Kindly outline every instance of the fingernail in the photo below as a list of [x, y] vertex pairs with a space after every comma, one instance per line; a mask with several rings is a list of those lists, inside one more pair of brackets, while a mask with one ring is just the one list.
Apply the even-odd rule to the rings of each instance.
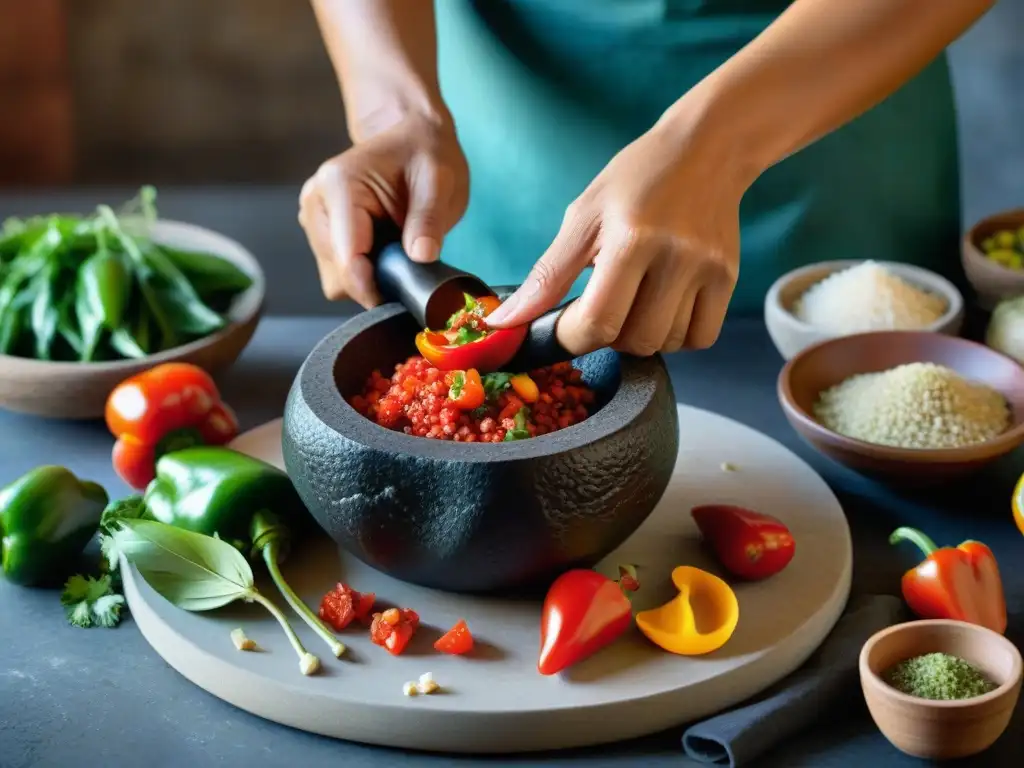
[[439, 253], [439, 247], [436, 241], [432, 238], [425, 236], [419, 236], [413, 243], [410, 258], [415, 261], [423, 263], [427, 263], [437, 260]]

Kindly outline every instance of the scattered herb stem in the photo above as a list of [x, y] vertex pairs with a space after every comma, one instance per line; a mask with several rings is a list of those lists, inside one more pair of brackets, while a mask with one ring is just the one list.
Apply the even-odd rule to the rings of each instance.
[[253, 588], [246, 597], [246, 601], [253, 601], [258, 603], [268, 610], [281, 626], [299, 658], [300, 664], [300, 669], [304, 675], [311, 675], [320, 669], [320, 661], [316, 656], [308, 652], [284, 615], [277, 606]]

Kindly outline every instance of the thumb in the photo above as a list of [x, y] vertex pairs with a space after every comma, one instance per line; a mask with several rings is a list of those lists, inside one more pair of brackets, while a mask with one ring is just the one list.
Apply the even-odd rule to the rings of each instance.
[[420, 168], [413, 173], [409, 182], [409, 203], [403, 226], [403, 246], [412, 260], [421, 263], [433, 262], [439, 258], [441, 245], [445, 231], [444, 223], [446, 219], [445, 210], [450, 196], [438, 182], [437, 172], [430, 168]]
[[515, 327], [532, 321], [561, 302], [585, 267], [589, 265], [593, 256], [593, 238], [590, 226], [580, 226], [577, 220], [565, 222], [551, 245], [535, 265], [521, 286], [487, 317], [487, 325], [499, 328]]

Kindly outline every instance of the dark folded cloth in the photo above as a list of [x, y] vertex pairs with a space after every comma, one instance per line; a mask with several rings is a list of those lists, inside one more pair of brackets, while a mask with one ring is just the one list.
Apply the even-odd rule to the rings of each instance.
[[827, 639], [802, 667], [753, 702], [693, 725], [684, 732], [682, 742], [684, 750], [689, 757], [702, 763], [740, 768], [749, 764], [774, 746], [815, 722], [834, 702], [849, 698], [857, 691], [858, 661], [861, 647], [874, 633], [905, 618], [902, 600], [888, 595], [874, 595], [852, 600]]

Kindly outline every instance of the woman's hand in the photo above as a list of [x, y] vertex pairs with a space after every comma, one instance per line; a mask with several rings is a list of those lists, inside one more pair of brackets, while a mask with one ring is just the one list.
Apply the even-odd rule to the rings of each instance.
[[568, 307], [558, 323], [557, 337], [565, 349], [578, 355], [606, 346], [640, 356], [711, 346], [718, 337], [737, 278], [739, 266], [739, 203], [747, 184], [715, 158], [721, 154], [706, 149], [696, 137], [661, 123], [621, 151], [568, 209], [558, 235], [518, 291], [487, 319], [491, 326], [508, 327], [528, 322], [559, 303], [584, 268], [593, 263], [594, 271], [582, 296]]
[[427, 262], [437, 260], [444, 235], [461, 219], [468, 202], [468, 167], [451, 122], [437, 123], [417, 118], [407, 118], [324, 163], [304, 185], [300, 196], [299, 219], [316, 259], [323, 292], [330, 301], [350, 297], [367, 309], [382, 302], [374, 282], [372, 266], [366, 256], [372, 245], [374, 219], [388, 217], [403, 227], [403, 246], [413, 260]]

